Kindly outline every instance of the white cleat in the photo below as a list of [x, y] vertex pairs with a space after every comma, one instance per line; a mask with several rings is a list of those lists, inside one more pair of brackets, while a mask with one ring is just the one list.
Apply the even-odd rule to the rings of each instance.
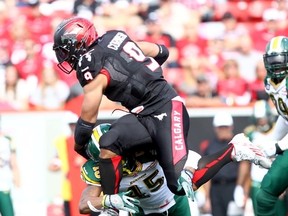
[[232, 160], [238, 162], [247, 160], [252, 162], [256, 165], [258, 165], [264, 168], [269, 169], [271, 166], [271, 160], [265, 156], [264, 152], [256, 145], [255, 145], [242, 133], [235, 135], [231, 141], [229, 142], [234, 146], [233, 150], [231, 154]]

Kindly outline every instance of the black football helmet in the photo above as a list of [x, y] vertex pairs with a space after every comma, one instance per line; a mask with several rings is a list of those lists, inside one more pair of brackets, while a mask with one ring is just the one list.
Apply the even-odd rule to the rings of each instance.
[[284, 36], [277, 36], [273, 38], [272, 38], [268, 44], [267, 44], [265, 53], [263, 56], [265, 67], [267, 71], [267, 76], [273, 80], [276, 84], [282, 81], [288, 74], [288, 38]]
[[74, 17], [63, 21], [58, 25], [54, 34], [54, 42], [53, 49], [55, 52], [58, 62], [59, 62], [58, 66], [64, 73], [70, 74], [78, 63], [80, 57], [87, 51], [88, 47], [92, 45], [98, 38], [98, 35], [93, 23], [86, 19], [78, 17]]

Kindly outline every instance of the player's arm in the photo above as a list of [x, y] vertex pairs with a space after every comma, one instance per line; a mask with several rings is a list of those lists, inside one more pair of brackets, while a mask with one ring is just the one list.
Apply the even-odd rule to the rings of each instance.
[[169, 51], [165, 45], [161, 45], [153, 43], [142, 41], [141, 42], [137, 42], [137, 44], [143, 52], [145, 56], [153, 57], [159, 64], [160, 65], [161, 65], [168, 59], [169, 55]]
[[82, 192], [79, 204], [79, 211], [81, 214], [85, 214], [93, 212], [98, 212], [102, 210], [100, 209], [106, 208], [110, 208], [127, 211], [133, 213], [139, 212], [139, 209], [137, 205], [139, 205], [139, 201], [135, 198], [129, 197], [130, 192], [121, 192], [117, 194], [105, 195], [101, 194], [102, 190], [101, 185], [101, 179], [98, 162], [96, 162], [90, 159], [81, 166], [81, 170], [80, 175], [82, 180], [88, 185], [86, 189]]
[[79, 206], [79, 210], [80, 214], [90, 214], [91, 212], [91, 208], [90, 210], [89, 204], [93, 206], [93, 207], [97, 209], [101, 209], [102, 207], [101, 202], [103, 197], [101, 196], [100, 195], [102, 191], [101, 187], [92, 185], [88, 185], [83, 191], [80, 198]]
[[88, 185], [84, 190], [81, 195], [79, 205], [79, 212], [82, 214], [88, 214], [94, 212], [99, 212], [104, 208], [111, 208], [125, 211], [133, 213], [138, 213], [139, 211], [139, 207], [137, 206], [140, 202], [136, 199], [129, 197], [129, 192], [124, 192], [116, 194], [108, 195], [101, 195], [102, 189], [101, 187], [92, 185]]
[[100, 104], [102, 99], [103, 93], [107, 85], [108, 81], [106, 76], [102, 74], [98, 74], [91, 82], [83, 87], [84, 95], [84, 97], [82, 105], [81, 115], [80, 115], [83, 120], [88, 122], [95, 123], [97, 119], [98, 112]]
[[85, 146], [88, 142], [90, 138], [97, 119], [99, 108], [103, 94], [108, 82], [106, 76], [102, 74], [99, 74], [89, 83], [83, 87], [84, 94], [83, 98], [81, 114], [77, 122], [74, 135], [75, 141], [74, 150], [78, 153], [84, 157], [88, 159], [85, 150]]
[[270, 157], [274, 156], [277, 154], [279, 154], [288, 149], [288, 121], [286, 120], [281, 116], [279, 116], [274, 127], [270, 139], [271, 137], [270, 141], [263, 143], [260, 144], [262, 148], [263, 148], [266, 155]]
[[234, 195], [233, 193], [234, 200], [237, 206], [243, 208], [249, 196], [250, 188], [250, 179], [251, 163], [247, 161], [242, 161], [239, 163], [239, 167], [237, 179], [236, 186], [234, 190]]

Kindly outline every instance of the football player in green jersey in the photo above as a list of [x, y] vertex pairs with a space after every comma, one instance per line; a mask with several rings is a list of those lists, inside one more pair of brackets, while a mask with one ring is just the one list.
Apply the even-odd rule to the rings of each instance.
[[276, 211], [275, 204], [281, 194], [287, 189], [288, 185], [288, 134], [288, 92], [287, 94], [288, 86], [288, 38], [284, 36], [276, 36], [269, 41], [266, 47], [266, 50], [263, 58], [267, 74], [265, 81], [265, 89], [275, 106], [279, 115], [271, 135], [269, 141], [263, 143], [263, 148], [267, 155], [272, 157], [276, 155], [271, 167], [267, 174], [263, 178], [260, 189], [256, 196], [256, 216], [276, 216]]
[[[95, 128], [87, 146], [87, 154], [91, 159], [86, 162], [81, 168], [81, 177], [89, 186], [83, 191], [79, 205], [80, 213], [86, 214], [92, 211], [101, 211], [101, 216], [108, 215], [118, 215], [118, 212], [112, 209], [125, 210], [131, 213], [135, 216], [150, 215], [168, 215], [191, 216], [188, 198], [185, 196], [179, 196], [175, 195], [168, 189], [166, 180], [164, 173], [155, 156], [155, 151], [151, 150], [140, 150], [124, 157], [122, 161], [123, 167], [123, 177], [120, 183], [120, 192], [117, 194], [101, 196], [101, 179], [99, 169], [99, 155], [100, 151], [98, 142], [102, 134], [106, 133], [110, 129], [110, 124], [100, 124]], [[194, 158], [194, 165], [196, 165], [201, 156], [196, 153], [194, 153], [192, 157]]]

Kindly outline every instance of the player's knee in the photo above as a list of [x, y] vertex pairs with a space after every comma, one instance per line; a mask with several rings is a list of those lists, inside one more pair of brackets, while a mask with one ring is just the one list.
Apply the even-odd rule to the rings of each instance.
[[121, 153], [121, 149], [122, 149], [118, 142], [118, 134], [114, 131], [110, 130], [110, 131], [103, 135], [100, 139], [99, 143], [101, 151], [100, 153], [100, 157], [103, 158], [110, 158], [116, 155], [120, 155]]

